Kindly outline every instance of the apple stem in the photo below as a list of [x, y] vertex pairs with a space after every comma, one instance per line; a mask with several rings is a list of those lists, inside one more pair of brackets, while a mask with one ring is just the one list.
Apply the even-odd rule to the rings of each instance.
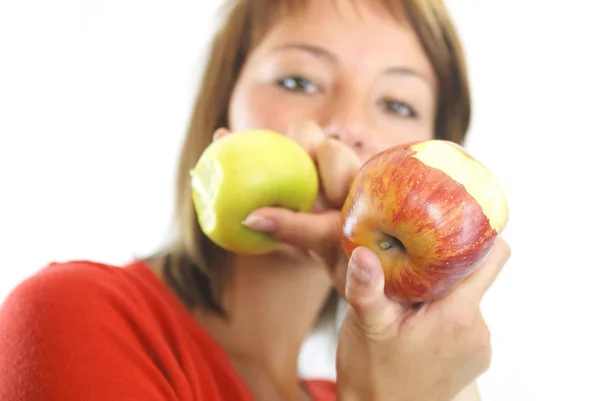
[[388, 241], [384, 241], [380, 243], [379, 246], [381, 250], [387, 250], [391, 248], [392, 246], [392, 244]]
[[382, 233], [384, 236], [385, 240], [379, 243], [379, 245], [380, 249], [384, 251], [388, 250], [392, 248], [396, 248], [401, 252], [406, 254], [407, 251], [405, 245], [397, 238], [393, 236], [386, 233]]

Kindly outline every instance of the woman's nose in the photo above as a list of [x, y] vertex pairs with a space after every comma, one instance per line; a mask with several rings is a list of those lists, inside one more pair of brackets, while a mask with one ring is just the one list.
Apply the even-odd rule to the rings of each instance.
[[366, 129], [355, 124], [333, 122], [325, 126], [324, 131], [325, 135], [340, 140], [350, 147], [358, 150], [363, 148], [365, 143]]
[[348, 146], [358, 151], [362, 150], [367, 143], [369, 132], [368, 125], [368, 120], [365, 106], [362, 102], [351, 99], [338, 99], [328, 111], [327, 115], [322, 123], [325, 135], [339, 139]]

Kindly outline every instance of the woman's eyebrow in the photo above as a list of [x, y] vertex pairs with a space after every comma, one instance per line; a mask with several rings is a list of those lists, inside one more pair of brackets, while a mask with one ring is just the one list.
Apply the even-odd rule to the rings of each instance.
[[289, 50], [298, 50], [310, 53], [314, 56], [325, 59], [330, 62], [336, 64], [338, 63], [338, 59], [333, 53], [322, 47], [316, 45], [301, 43], [289, 43], [283, 45], [277, 46], [274, 50], [274, 52]]
[[420, 78], [424, 80], [428, 83], [430, 82], [430, 79], [425, 75], [419, 72], [418, 71], [408, 67], [396, 66], [398, 67], [391, 67], [385, 70], [384, 73], [386, 74], [393, 75], [408, 76], [412, 76]]

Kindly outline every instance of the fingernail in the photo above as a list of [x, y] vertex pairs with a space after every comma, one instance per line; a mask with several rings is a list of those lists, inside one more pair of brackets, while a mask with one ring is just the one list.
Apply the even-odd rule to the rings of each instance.
[[363, 267], [359, 264], [353, 259], [352, 262], [354, 266], [353, 270], [354, 276], [359, 283], [364, 284], [369, 284], [372, 280], [372, 276], [368, 270]]
[[263, 232], [270, 232], [275, 230], [275, 224], [272, 220], [256, 215], [251, 214], [241, 223], [252, 229]]
[[215, 141], [228, 134], [229, 131], [225, 128], [221, 127], [214, 132], [213, 137], [213, 141]]

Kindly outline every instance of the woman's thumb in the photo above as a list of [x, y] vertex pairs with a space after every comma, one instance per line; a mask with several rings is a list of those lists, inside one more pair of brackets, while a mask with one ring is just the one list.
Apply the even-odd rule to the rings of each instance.
[[355, 322], [364, 332], [367, 336], [373, 339], [382, 339], [389, 338], [395, 335], [404, 310], [400, 305], [387, 298], [384, 292], [384, 275], [380, 261], [372, 251], [363, 247], [358, 247], [353, 251], [348, 265], [346, 281], [345, 295], [351, 311], [355, 316]]

